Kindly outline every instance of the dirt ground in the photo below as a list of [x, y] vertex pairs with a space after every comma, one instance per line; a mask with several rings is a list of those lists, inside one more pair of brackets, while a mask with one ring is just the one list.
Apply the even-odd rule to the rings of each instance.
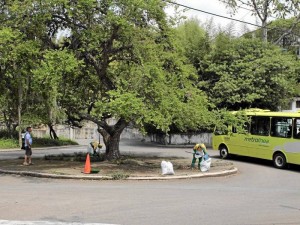
[[[120, 179], [128, 177], [132, 177], [145, 176], [149, 177], [154, 176], [162, 176], [161, 163], [163, 161], [170, 161], [173, 165], [175, 175], [187, 175], [196, 174], [200, 172], [197, 168], [193, 169], [191, 167], [191, 159], [185, 158], [171, 157], [165, 158], [161, 157], [130, 155], [122, 156], [120, 160], [110, 161], [105, 161], [102, 155], [98, 156], [90, 156], [90, 162], [92, 169], [92, 174], [106, 176], [111, 176], [116, 179]], [[84, 168], [86, 163], [86, 155], [71, 154], [73, 155], [60, 154], [62, 155], [52, 155], [41, 158], [33, 158], [33, 165], [27, 166], [23, 166], [23, 158], [11, 160], [0, 160], [0, 169], [4, 170], [21, 171], [29, 171], [62, 175], [83, 175]], [[216, 158], [212, 158], [212, 161], [210, 171], [213, 172], [231, 169], [234, 167], [232, 163]]]

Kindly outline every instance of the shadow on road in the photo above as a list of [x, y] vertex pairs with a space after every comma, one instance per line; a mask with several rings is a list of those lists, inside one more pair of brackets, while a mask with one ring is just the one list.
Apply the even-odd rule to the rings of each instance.
[[[277, 169], [273, 166], [273, 162], [270, 160], [268, 160], [256, 158], [244, 156], [232, 155], [229, 156], [231, 157], [227, 160], [229, 160], [232, 162], [236, 161], [246, 163], [259, 165], [269, 167], [274, 167], [274, 169]], [[284, 169], [286, 169], [295, 172], [300, 173], [300, 165], [288, 164], [287, 168]], [[212, 156], [212, 158], [221, 158], [218, 156]]]

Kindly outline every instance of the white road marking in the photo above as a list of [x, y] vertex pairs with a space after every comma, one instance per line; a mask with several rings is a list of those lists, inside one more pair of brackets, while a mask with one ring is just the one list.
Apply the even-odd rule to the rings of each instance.
[[41, 221], [14, 221], [4, 220], [0, 220], [0, 225], [115, 225], [117, 224], [112, 224], [94, 223], [87, 223], [69, 222], [59, 222]]

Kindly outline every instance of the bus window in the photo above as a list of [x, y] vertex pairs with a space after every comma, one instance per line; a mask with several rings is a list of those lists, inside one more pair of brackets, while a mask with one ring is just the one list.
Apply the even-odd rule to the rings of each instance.
[[296, 118], [294, 121], [294, 138], [299, 139], [300, 139], [300, 118]]
[[270, 118], [268, 117], [262, 117], [255, 116], [251, 117], [251, 128], [250, 130], [251, 134], [256, 135], [268, 136], [269, 135], [270, 125]]
[[224, 125], [223, 127], [217, 127], [216, 125], [214, 132], [215, 135], [227, 135], [228, 133], [228, 125]]
[[249, 133], [250, 124], [247, 122], [243, 125], [242, 130], [243, 131], [240, 130], [239, 132], [237, 128], [233, 126], [232, 129], [232, 133], [241, 133], [245, 134]]
[[273, 117], [271, 120], [271, 136], [277, 137], [281, 137], [290, 138], [292, 133], [292, 118], [277, 117]]
[[237, 128], [233, 126], [232, 129], [232, 133], [237, 133]]

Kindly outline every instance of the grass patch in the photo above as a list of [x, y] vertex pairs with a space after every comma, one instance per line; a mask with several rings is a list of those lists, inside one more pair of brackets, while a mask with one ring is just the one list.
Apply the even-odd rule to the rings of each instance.
[[125, 179], [129, 177], [129, 175], [121, 172], [117, 172], [112, 174], [111, 175], [112, 179], [115, 180], [121, 180]]
[[0, 141], [0, 149], [18, 148], [19, 148], [19, 145], [18, 140], [12, 139], [1, 138]]
[[[48, 138], [34, 138], [33, 136], [33, 144], [32, 146], [33, 148], [38, 147], [46, 147], [57, 146], [74, 145], [78, 145], [78, 143], [72, 140], [68, 139], [60, 138], [62, 139], [56, 140]], [[20, 148], [19, 144], [18, 139], [2, 138], [0, 138], [0, 149], [1, 149]]]

